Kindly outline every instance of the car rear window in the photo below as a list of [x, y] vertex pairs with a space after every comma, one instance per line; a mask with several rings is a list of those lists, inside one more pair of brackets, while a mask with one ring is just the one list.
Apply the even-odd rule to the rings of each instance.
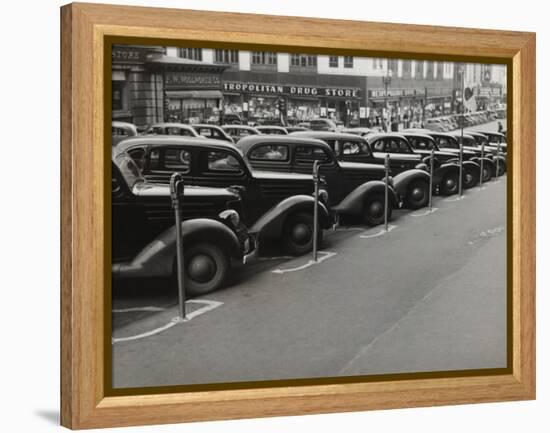
[[253, 148], [248, 157], [252, 160], [262, 160], [277, 161], [284, 162], [289, 160], [289, 150], [287, 145], [273, 144], [264, 144]]

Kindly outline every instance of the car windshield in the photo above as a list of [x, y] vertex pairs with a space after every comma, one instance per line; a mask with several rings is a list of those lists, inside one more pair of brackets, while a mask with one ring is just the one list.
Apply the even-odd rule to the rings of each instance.
[[133, 188], [136, 183], [145, 181], [142, 174], [138, 167], [134, 161], [130, 156], [126, 155], [121, 155], [115, 159], [115, 163], [119, 169], [125, 181], [129, 188]]

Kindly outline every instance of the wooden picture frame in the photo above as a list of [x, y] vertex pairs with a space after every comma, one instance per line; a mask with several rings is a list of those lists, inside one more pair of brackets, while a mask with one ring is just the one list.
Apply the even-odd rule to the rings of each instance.
[[[532, 33], [349, 21], [88, 4], [75, 3], [61, 7], [61, 94], [62, 102], [61, 127], [61, 424], [74, 429], [335, 412], [534, 399], [535, 391], [535, 37]], [[106, 39], [110, 38], [145, 38], [161, 43], [182, 41], [237, 46], [263, 45], [282, 50], [310, 49], [320, 53], [335, 52], [352, 55], [378, 55], [457, 60], [488, 59], [508, 64], [509, 102], [508, 131], [513, 150], [508, 193], [512, 200], [508, 207], [508, 255], [510, 369], [497, 374], [481, 375], [442, 374], [421, 378], [411, 376], [393, 380], [384, 377], [372, 381], [294, 386], [260, 387], [135, 395], [106, 395], [104, 359], [111, 343], [104, 335], [109, 322], [105, 308], [104, 276], [110, 273], [110, 262], [104, 246], [110, 232], [104, 179], [108, 176], [104, 144], [107, 133], [104, 126]]]

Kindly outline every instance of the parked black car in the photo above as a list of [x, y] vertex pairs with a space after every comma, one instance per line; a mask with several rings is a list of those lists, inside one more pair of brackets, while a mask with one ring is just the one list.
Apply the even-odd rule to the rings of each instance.
[[174, 136], [197, 137], [201, 137], [197, 132], [192, 126], [188, 124], [168, 122], [163, 122], [151, 125], [144, 131], [144, 135], [169, 135]]
[[[426, 171], [427, 167], [421, 160], [421, 156], [414, 153], [404, 138], [400, 136], [396, 138], [395, 134], [373, 134], [372, 144], [381, 145], [382, 152], [374, 152], [369, 141], [370, 134], [364, 137], [354, 134], [326, 131], [293, 132], [292, 136], [313, 138], [321, 140], [330, 146], [339, 161], [354, 163], [365, 163], [383, 165], [387, 153], [390, 157], [390, 168], [396, 190], [402, 197], [406, 206], [413, 209], [424, 207], [429, 201], [429, 176]], [[399, 146], [404, 146], [401, 154]], [[379, 179], [384, 177], [383, 172]]]
[[[478, 133], [469, 131], [462, 134], [456, 130], [453, 134], [459, 143], [462, 137], [464, 148], [474, 151], [478, 156], [487, 155], [493, 162], [493, 168], [492, 175], [497, 177], [503, 175], [506, 171], [506, 166], [507, 160], [503, 153], [496, 148], [498, 147], [489, 146], [485, 135]], [[498, 173], [496, 172], [497, 166], [498, 165]], [[482, 151], [482, 144], [484, 144], [484, 147]], [[498, 159], [498, 164], [496, 162]]]
[[[176, 277], [177, 268], [175, 264], [176, 248], [175, 218], [168, 185], [154, 184], [146, 180], [133, 160], [123, 152], [112, 159], [112, 278], [161, 277]], [[245, 261], [246, 257], [255, 253], [255, 243], [238, 217], [238, 212], [242, 205], [239, 192], [230, 188], [221, 188], [186, 186], [184, 190], [183, 217], [183, 238], [185, 255], [186, 289], [191, 296], [198, 296], [217, 289], [223, 286], [234, 264]]]
[[[459, 166], [459, 159], [456, 152], [448, 150], [444, 151], [438, 147], [433, 137], [423, 133], [403, 132], [403, 135], [415, 151], [423, 156], [423, 160], [428, 166], [430, 162], [432, 148], [434, 151], [434, 178], [433, 183], [439, 185], [439, 192], [444, 195], [450, 195], [458, 192]], [[471, 188], [479, 183], [480, 177], [480, 166], [476, 163], [472, 161], [464, 160], [462, 164], [463, 170], [463, 187], [467, 189]], [[454, 170], [441, 171], [445, 165], [454, 165]]]
[[137, 127], [133, 124], [128, 122], [114, 121], [112, 123], [112, 146], [116, 146], [119, 142], [131, 137], [137, 136], [138, 134]]
[[262, 133], [255, 128], [250, 126], [244, 125], [223, 125], [222, 128], [233, 140], [236, 144], [241, 138], [251, 135], [258, 135]]
[[[148, 181], [167, 184], [173, 172], [180, 172], [189, 183], [197, 186], [220, 187], [231, 187], [241, 193], [243, 207], [239, 215], [250, 231], [262, 243], [267, 239], [280, 241], [288, 253], [299, 255], [311, 251], [314, 231], [313, 220], [313, 179], [311, 174], [260, 172], [252, 168], [234, 145], [218, 140], [159, 136], [136, 138], [122, 142], [115, 149], [116, 154], [127, 153], [136, 161]], [[319, 202], [319, 230], [331, 227], [333, 220], [325, 204]]]
[[225, 141], [232, 143], [235, 143], [232, 137], [226, 133], [226, 131], [219, 126], [211, 124], [192, 124], [190, 125], [197, 133], [197, 134], [203, 137], [213, 139]]
[[[459, 142], [455, 136], [451, 134], [442, 132], [437, 132], [425, 129], [412, 129], [408, 130], [405, 130], [404, 133], [413, 132], [421, 132], [433, 137], [438, 147], [442, 150], [456, 153], [459, 157], [460, 150], [460, 146]], [[475, 148], [472, 148], [465, 145], [463, 147], [463, 160], [473, 161], [480, 166], [481, 161], [481, 151]], [[493, 164], [492, 155], [484, 155], [483, 162], [483, 181], [485, 182], [490, 180], [495, 169]]]
[[[242, 139], [235, 145], [240, 148], [247, 161], [256, 169], [282, 173], [311, 173], [313, 165], [316, 160], [321, 163], [320, 173], [325, 180], [328, 193], [328, 198], [331, 209], [339, 215], [361, 217], [364, 223], [371, 225], [383, 224], [385, 199], [384, 192], [385, 184], [380, 180], [386, 176], [383, 166], [372, 164], [362, 164], [338, 161], [331, 148], [323, 141], [315, 139], [298, 137], [291, 135], [286, 136], [251, 136]], [[390, 180], [388, 211], [390, 216], [392, 209], [401, 206], [401, 200], [393, 187], [399, 183], [399, 179]]]

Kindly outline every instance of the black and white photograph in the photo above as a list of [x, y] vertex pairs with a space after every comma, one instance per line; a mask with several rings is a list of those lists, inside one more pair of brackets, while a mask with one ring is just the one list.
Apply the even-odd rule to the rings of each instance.
[[111, 56], [112, 194], [111, 222], [112, 389], [329, 379], [408, 374], [495, 371], [509, 367], [507, 259], [507, 83], [507, 65], [407, 58], [388, 58], [230, 49], [113, 44]]

